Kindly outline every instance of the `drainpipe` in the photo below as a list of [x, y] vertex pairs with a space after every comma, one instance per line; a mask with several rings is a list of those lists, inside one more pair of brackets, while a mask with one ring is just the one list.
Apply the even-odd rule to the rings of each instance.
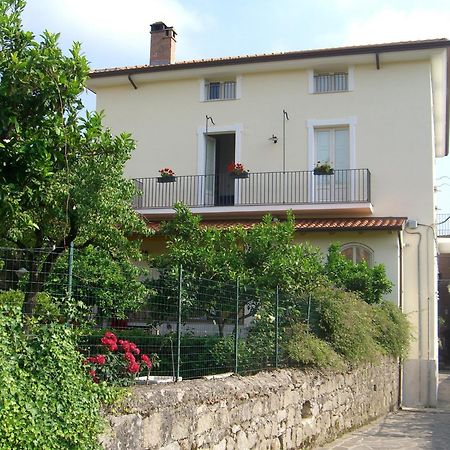
[[422, 289], [421, 278], [421, 261], [420, 252], [422, 236], [420, 232], [413, 232], [405, 230], [406, 233], [413, 235], [418, 235], [419, 237], [417, 248], [418, 255], [417, 256], [417, 265], [418, 275], [417, 279], [418, 289], [418, 344], [419, 375], [419, 403], [422, 403], [421, 387], [422, 375], [422, 369], [421, 365], [423, 357], [422, 352], [422, 340], [423, 342], [422, 333], [422, 308], [421, 293]]
[[[403, 239], [402, 230], [398, 230], [397, 235], [398, 239], [399, 253], [399, 308], [403, 314], [403, 244], [404, 246]], [[403, 379], [402, 374], [402, 364], [400, 360], [398, 369], [399, 373], [399, 379], [398, 402], [398, 407], [400, 408], [402, 404]]]
[[[431, 316], [430, 307], [430, 303], [431, 299], [430, 294], [430, 274], [429, 253], [428, 253], [430, 244], [429, 243], [429, 231], [433, 232], [433, 239], [435, 243], [436, 241], [435, 231], [432, 226], [425, 224], [418, 223], [419, 226], [427, 227], [426, 239], [427, 249], [427, 276], [426, 280], [427, 284], [427, 337], [427, 360], [428, 368], [427, 366], [428, 377], [427, 390], [428, 402], [428, 406], [431, 406], [431, 402], [432, 380], [436, 374], [431, 372], [430, 361], [430, 346], [435, 343], [430, 338], [430, 331], [432, 327], [431, 320], [433, 320]], [[434, 299], [434, 294], [432, 298]], [[436, 245], [437, 248], [437, 242]]]

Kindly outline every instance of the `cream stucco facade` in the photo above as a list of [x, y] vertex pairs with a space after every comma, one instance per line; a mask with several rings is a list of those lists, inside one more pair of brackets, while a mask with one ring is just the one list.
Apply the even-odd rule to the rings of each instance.
[[[352, 192], [341, 199], [336, 196], [329, 202], [317, 203], [312, 194], [300, 202], [263, 201], [236, 204], [236, 198], [243, 198], [244, 181], [236, 181], [233, 204], [200, 204], [192, 209], [209, 217], [236, 218], [259, 216], [268, 211], [281, 214], [292, 207], [297, 217], [402, 217], [415, 221], [396, 230], [327, 231], [298, 233], [298, 241], [307, 240], [325, 250], [332, 241], [363, 244], [372, 250], [375, 262], [384, 264], [395, 288], [389, 298], [400, 306], [412, 322], [415, 337], [408, 360], [404, 363], [403, 403], [412, 406], [436, 406], [437, 373], [436, 250], [433, 227], [435, 215], [433, 187], [435, 157], [446, 156], [448, 136], [447, 59], [449, 41], [438, 40], [388, 46], [365, 46], [358, 50], [303, 52], [282, 58], [247, 58], [171, 64], [164, 67], [147, 67], [94, 72], [87, 85], [97, 94], [97, 109], [105, 111], [105, 124], [115, 132], [131, 132], [138, 146], [126, 168], [126, 177], [144, 179], [157, 176], [162, 167], [171, 167], [179, 178], [177, 189], [183, 189], [182, 176], [207, 175], [208, 136], [214, 138], [217, 146], [231, 139], [234, 161], [241, 162], [252, 174], [284, 171], [301, 173], [304, 189], [316, 189], [319, 184], [312, 172], [321, 149], [317, 130], [325, 130], [336, 155], [341, 151], [337, 139], [344, 139], [345, 154], [335, 158], [341, 169], [368, 169], [370, 176], [364, 175], [363, 198], [356, 198]], [[337, 92], [313, 93], [314, 73], [346, 72], [347, 89]], [[235, 91], [231, 100], [205, 100], [205, 85], [210, 81], [233, 81]], [[145, 205], [140, 211], [155, 219], [167, 217], [172, 211], [156, 203]], [[346, 179], [346, 189], [352, 191], [356, 185], [353, 172]], [[155, 185], [159, 192], [171, 192], [175, 201], [175, 187]]]

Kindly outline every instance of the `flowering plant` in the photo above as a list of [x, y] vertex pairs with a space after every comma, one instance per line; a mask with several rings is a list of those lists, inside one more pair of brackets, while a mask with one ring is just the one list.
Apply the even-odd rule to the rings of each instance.
[[334, 170], [331, 164], [327, 161], [323, 163], [322, 164], [319, 160], [315, 166], [314, 173], [319, 174], [331, 174], [335, 171]]
[[157, 354], [147, 355], [142, 353], [135, 343], [125, 340], [121, 340], [113, 333], [108, 330], [101, 339], [101, 343], [105, 348], [105, 354], [100, 354], [86, 358], [84, 362], [89, 370], [89, 374], [95, 383], [105, 381], [113, 385], [128, 385], [132, 383], [142, 370], [146, 370], [148, 376], [152, 368], [159, 366], [159, 359]]
[[161, 177], [171, 177], [175, 176], [175, 172], [170, 168], [163, 168], [159, 170], [159, 172]]
[[239, 163], [232, 162], [227, 166], [227, 170], [229, 173], [238, 175], [241, 174], [248, 173], [249, 171], [244, 168], [243, 164]]

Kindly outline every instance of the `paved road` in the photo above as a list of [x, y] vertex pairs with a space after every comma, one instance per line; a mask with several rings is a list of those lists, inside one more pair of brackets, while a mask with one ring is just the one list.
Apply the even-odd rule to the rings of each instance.
[[328, 450], [405, 450], [413, 449], [450, 450], [450, 373], [440, 375], [438, 410], [404, 410], [391, 414], [386, 417], [356, 431], [345, 435], [341, 438], [321, 448]]

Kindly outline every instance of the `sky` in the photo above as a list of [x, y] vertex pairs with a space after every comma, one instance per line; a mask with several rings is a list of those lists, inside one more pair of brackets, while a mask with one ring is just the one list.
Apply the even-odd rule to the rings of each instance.
[[[149, 26], [152, 22], [161, 21], [174, 28], [178, 34], [176, 56], [177, 61], [208, 58], [334, 47], [372, 43], [378, 43], [435, 38], [450, 38], [450, 0], [220, 0], [28, 0], [23, 17], [24, 27], [39, 35], [45, 30], [61, 33], [60, 44], [67, 51], [73, 41], [79, 41], [92, 69], [148, 64], [150, 43]], [[436, 180], [438, 213], [450, 213], [450, 156], [436, 161]], [[87, 94], [85, 100], [87, 109], [95, 109], [95, 94]]]

